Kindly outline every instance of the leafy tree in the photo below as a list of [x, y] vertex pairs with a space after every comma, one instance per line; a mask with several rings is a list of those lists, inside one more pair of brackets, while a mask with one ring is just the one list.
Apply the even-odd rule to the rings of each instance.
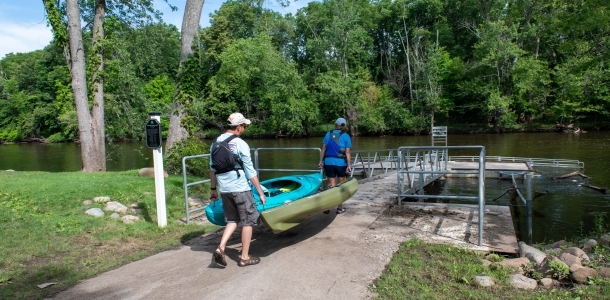
[[219, 57], [221, 67], [208, 83], [209, 95], [198, 106], [200, 110], [199, 118], [206, 123], [222, 128], [228, 115], [234, 111], [241, 111], [246, 115], [258, 120], [255, 124], [269, 131], [281, 134], [304, 134], [307, 130], [307, 124], [313, 123], [318, 116], [316, 106], [311, 98], [294, 65], [290, 63], [275, 50], [270, 36], [262, 34], [254, 38], [239, 40], [231, 44]]

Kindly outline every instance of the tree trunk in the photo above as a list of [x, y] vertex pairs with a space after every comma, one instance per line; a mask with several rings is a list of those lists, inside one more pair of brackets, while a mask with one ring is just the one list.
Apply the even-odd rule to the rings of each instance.
[[189, 56], [193, 53], [193, 41], [199, 27], [202, 9], [204, 4], [204, 0], [187, 0], [186, 3], [181, 32], [181, 51], [177, 82], [175, 88], [169, 128], [166, 144], [166, 155], [175, 143], [187, 139], [189, 134], [182, 124], [182, 120], [186, 113], [186, 107], [182, 99], [179, 99], [180, 84], [184, 69], [184, 63]]
[[106, 0], [96, 0], [95, 12], [92, 37], [93, 54], [96, 59], [97, 68], [94, 67], [91, 77], [94, 96], [93, 99], [93, 105], [91, 109], [92, 119], [93, 141], [96, 152], [93, 159], [95, 162], [95, 169], [99, 168], [102, 172], [106, 170], [105, 138], [105, 130], [104, 109], [105, 105], [103, 84], [104, 86], [104, 79], [103, 75], [104, 67], [103, 47], [104, 33], [103, 23], [105, 16]]
[[[100, 156], [99, 150], [96, 146], [94, 129], [88, 103], [86, 76], [85, 60], [80, 17], [80, 10], [78, 4], [78, 0], [67, 0], [66, 4], [68, 20], [68, 27], [69, 43], [71, 62], [71, 83], [75, 101], [79, 131], [79, 136], [81, 147], [82, 171], [86, 172], [105, 171], [105, 156]], [[104, 164], [99, 162], [104, 160]]]

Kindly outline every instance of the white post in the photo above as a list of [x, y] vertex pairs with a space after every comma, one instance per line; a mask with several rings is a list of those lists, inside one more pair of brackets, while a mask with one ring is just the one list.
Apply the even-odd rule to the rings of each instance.
[[[158, 226], [162, 228], [167, 225], [166, 206], [165, 194], [164, 179], [164, 173], [162, 151], [162, 145], [157, 148], [153, 149], [154, 175], [155, 180], [156, 202], [158, 221]], [[154, 112], [150, 114], [151, 119], [154, 119], [160, 123], [160, 113]], [[162, 131], [161, 129], [158, 131]]]

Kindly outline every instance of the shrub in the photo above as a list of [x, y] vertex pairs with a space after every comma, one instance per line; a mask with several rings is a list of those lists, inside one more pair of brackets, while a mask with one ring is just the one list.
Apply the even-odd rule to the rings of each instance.
[[[165, 168], [169, 174], [182, 174], [182, 161], [183, 157], [205, 154], [209, 154], [209, 145], [198, 139], [190, 136], [187, 140], [176, 143], [169, 153], [168, 152], [165, 158]], [[193, 159], [188, 161], [186, 171], [188, 175], [207, 178], [209, 175], [209, 159], [205, 158], [206, 159]]]

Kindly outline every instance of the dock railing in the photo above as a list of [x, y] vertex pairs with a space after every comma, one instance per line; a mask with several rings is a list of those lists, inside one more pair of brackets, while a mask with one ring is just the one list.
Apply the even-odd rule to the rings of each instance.
[[[370, 178], [375, 175], [387, 173], [388, 171], [397, 169], [398, 164], [398, 160], [395, 149], [383, 149], [379, 150], [367, 150], [351, 151], [352, 161], [352, 169], [350, 173], [350, 177], [353, 177], [354, 175], [359, 173], [365, 175], [366, 178]], [[359, 172], [356, 172], [357, 169], [363, 171]]]
[[[524, 162], [528, 164], [533, 167], [558, 167], [573, 168], [584, 169], [584, 163], [577, 160], [561, 159], [537, 158], [511, 157], [512, 156], [486, 156], [484, 160], [491, 162]], [[450, 156], [449, 159], [451, 161], [478, 161], [478, 156]]]
[[[485, 175], [485, 146], [408, 146], [408, 147], [398, 147], [398, 167], [397, 174], [398, 192], [397, 198], [398, 205], [402, 205], [402, 198], [416, 198], [420, 199], [429, 198], [458, 199], [465, 199], [478, 200], [479, 218], [479, 227], [478, 246], [482, 245], [483, 224], [485, 204], [485, 187], [484, 183]], [[478, 174], [478, 196], [458, 195], [424, 195], [423, 190], [425, 185], [446, 174]], [[479, 166], [478, 170], [469, 171], [457, 170], [448, 170], [447, 165], [448, 155], [446, 155], [450, 149], [471, 150], [479, 150], [478, 158]]]

